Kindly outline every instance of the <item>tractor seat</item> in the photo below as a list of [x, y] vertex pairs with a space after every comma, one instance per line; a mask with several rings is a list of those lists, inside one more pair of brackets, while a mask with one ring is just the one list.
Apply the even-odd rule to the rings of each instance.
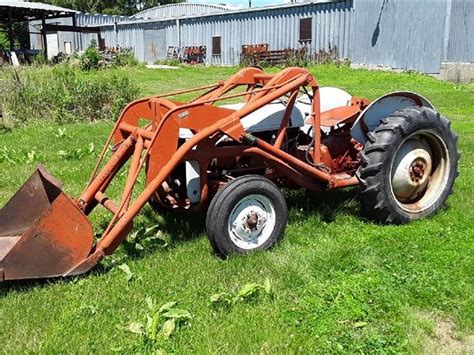
[[[333, 87], [320, 87], [319, 90], [320, 98], [321, 120], [321, 125], [323, 129], [329, 129], [342, 123], [350, 122], [356, 118], [360, 108], [351, 105], [352, 96], [344, 90]], [[312, 99], [307, 95], [302, 95], [297, 99], [296, 106], [304, 113], [305, 119], [305, 125], [303, 129], [306, 133], [311, 126], [311, 120], [310, 113]]]
[[[342, 123], [353, 123], [358, 116], [360, 112], [360, 107], [355, 105], [353, 106], [344, 106], [332, 109], [321, 113], [321, 126], [328, 127], [333, 127], [338, 125]], [[311, 123], [310, 121], [306, 123]]]

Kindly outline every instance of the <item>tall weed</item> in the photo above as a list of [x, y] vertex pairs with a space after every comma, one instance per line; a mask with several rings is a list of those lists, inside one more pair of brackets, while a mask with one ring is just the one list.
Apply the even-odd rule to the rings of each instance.
[[0, 82], [0, 107], [2, 114], [0, 118], [0, 126], [9, 127], [21, 126], [31, 121], [52, 121], [60, 123], [67, 123], [80, 121], [93, 122], [101, 120], [116, 119], [125, 105], [135, 99], [138, 94], [138, 87], [124, 74], [117, 71], [104, 70], [85, 73], [78, 69], [64, 65], [57, 65], [53, 67], [26, 68], [18, 70], [7, 70], [0, 74], [3, 78]]

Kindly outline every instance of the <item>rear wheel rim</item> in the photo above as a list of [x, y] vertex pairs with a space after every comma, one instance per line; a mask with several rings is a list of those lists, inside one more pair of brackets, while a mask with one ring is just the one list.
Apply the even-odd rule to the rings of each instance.
[[450, 171], [450, 159], [447, 147], [445, 143], [437, 133], [431, 130], [422, 130], [414, 133], [405, 138], [400, 145], [392, 161], [390, 175], [390, 183], [392, 195], [398, 206], [405, 211], [412, 213], [420, 213], [432, 207], [439, 199], [444, 192], [449, 179]]
[[235, 245], [240, 248], [246, 250], [250, 250], [258, 248], [265, 244], [270, 238], [274, 230], [276, 224], [275, 211], [274, 205], [268, 197], [258, 194], [253, 194], [244, 197], [236, 203], [229, 216], [228, 221], [228, 231], [230, 238]]

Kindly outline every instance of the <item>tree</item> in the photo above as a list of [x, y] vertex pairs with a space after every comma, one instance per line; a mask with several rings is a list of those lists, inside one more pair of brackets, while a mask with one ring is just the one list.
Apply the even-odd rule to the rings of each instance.
[[[29, 40], [28, 25], [24, 22], [19, 23], [14, 23], [12, 26], [14, 41], [14, 48], [19, 49], [29, 49]], [[6, 24], [0, 24], [0, 49], [10, 49], [10, 42], [8, 37], [7, 26]]]

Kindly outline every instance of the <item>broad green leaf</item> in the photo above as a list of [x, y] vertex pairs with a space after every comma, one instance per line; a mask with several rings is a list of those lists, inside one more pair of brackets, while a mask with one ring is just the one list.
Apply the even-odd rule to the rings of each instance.
[[128, 236], [127, 240], [131, 242], [135, 240], [139, 234], [139, 232], [142, 230], [136, 230], [138, 231], [134, 231]]
[[122, 264], [117, 267], [124, 272], [126, 276], [128, 282], [130, 282], [134, 276], [133, 272], [132, 272], [127, 264]]
[[360, 328], [365, 327], [368, 323], [363, 321], [360, 321], [356, 322], [352, 325], [356, 328]]
[[170, 318], [172, 319], [168, 319], [163, 325], [162, 330], [162, 334], [164, 338], [165, 339], [169, 339], [169, 338], [174, 331], [176, 327], [176, 322], [174, 318]]
[[142, 239], [145, 243], [146, 242], [150, 243], [159, 241], [161, 245], [159, 245], [163, 248], [166, 248], [171, 242], [171, 238], [170, 236], [163, 233], [159, 230], [155, 234], [148, 236], [147, 237]]
[[37, 155], [36, 151], [33, 150], [27, 153], [27, 159], [26, 163], [31, 163], [36, 159]]
[[223, 300], [228, 294], [229, 293], [224, 292], [220, 292], [222, 293], [219, 293], [211, 295], [210, 300], [213, 303], [219, 302]]
[[177, 302], [173, 301], [171, 302], [169, 302], [162, 305], [158, 311], [158, 314], [164, 314], [162, 313], [166, 312], [175, 306]]
[[233, 303], [232, 297], [229, 293], [225, 292], [223, 292], [212, 295], [210, 298], [211, 303], [216, 304], [222, 304], [229, 305]]
[[158, 228], [159, 227], [158, 223], [157, 225], [154, 225], [145, 229], [144, 234], [147, 235], [152, 231]]
[[272, 287], [271, 282], [269, 278], [266, 278], [264, 282], [264, 288], [266, 293], [269, 294], [271, 293], [272, 289]]
[[166, 318], [172, 318], [176, 319], [185, 320], [189, 319], [192, 317], [190, 313], [186, 310], [181, 309], [177, 308], [172, 308], [174, 309], [171, 309], [167, 312], [162, 315]]
[[149, 310], [152, 311], [155, 309], [156, 305], [155, 301], [150, 297], [146, 297], [145, 300], [145, 301], [147, 305]]
[[129, 325], [128, 330], [133, 333], [143, 335], [144, 333], [143, 325], [140, 323], [138, 322], [134, 322]]
[[147, 318], [146, 328], [146, 332], [149, 333], [151, 333], [153, 324], [152, 324], [153, 322], [153, 318], [149, 315], [147, 314], [146, 318]]
[[260, 291], [261, 287], [259, 284], [253, 283], [249, 283], [245, 285], [239, 290], [239, 291], [237, 295], [238, 298], [245, 299], [250, 297], [254, 295]]

